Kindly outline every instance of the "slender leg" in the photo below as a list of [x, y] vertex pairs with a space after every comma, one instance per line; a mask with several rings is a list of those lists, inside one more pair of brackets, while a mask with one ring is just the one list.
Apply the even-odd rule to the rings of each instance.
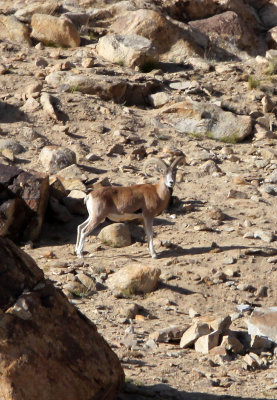
[[152, 258], [157, 258], [157, 255], [154, 249], [153, 242], [153, 228], [152, 230], [153, 224], [153, 219], [151, 218], [149, 219], [145, 217], [143, 217], [144, 219], [144, 226], [147, 237], [150, 254]]
[[87, 223], [85, 220], [86, 224], [82, 227], [80, 229], [80, 237], [77, 249], [76, 248], [76, 253], [78, 257], [82, 257], [84, 244], [85, 242], [86, 237], [98, 226], [102, 219], [103, 218], [91, 220]]
[[75, 253], [77, 253], [77, 250], [79, 246], [80, 236], [81, 230], [89, 223], [90, 219], [90, 217], [88, 217], [84, 222], [77, 227], [77, 238], [75, 248]]

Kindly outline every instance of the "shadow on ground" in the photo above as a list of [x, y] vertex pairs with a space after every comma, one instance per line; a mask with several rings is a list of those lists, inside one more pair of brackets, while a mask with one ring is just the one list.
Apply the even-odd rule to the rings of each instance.
[[0, 122], [3, 123], [14, 123], [20, 121], [25, 121], [27, 118], [25, 113], [17, 107], [17, 106], [0, 101]]
[[[126, 383], [122, 391], [117, 398], [117, 400], [146, 400], [150, 399], [163, 400], [253, 400], [253, 398], [244, 397], [227, 395], [217, 395], [205, 393], [180, 391], [166, 384], [161, 383], [150, 386], [146, 386], [138, 384], [130, 383]], [[264, 398], [256, 398], [256, 400], [267, 400]]]

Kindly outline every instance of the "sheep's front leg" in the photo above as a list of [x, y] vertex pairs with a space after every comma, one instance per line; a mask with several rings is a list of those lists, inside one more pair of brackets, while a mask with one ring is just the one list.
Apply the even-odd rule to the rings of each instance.
[[145, 231], [147, 236], [148, 245], [151, 257], [153, 258], [157, 258], [157, 255], [154, 249], [153, 242], [153, 219], [151, 218], [152, 219], [144, 217], [143, 218]]

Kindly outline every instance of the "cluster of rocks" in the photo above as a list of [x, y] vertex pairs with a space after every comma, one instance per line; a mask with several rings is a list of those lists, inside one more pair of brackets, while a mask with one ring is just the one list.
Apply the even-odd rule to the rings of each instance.
[[[258, 62], [266, 65], [271, 62], [276, 63], [276, 13], [276, 6], [272, 0], [257, 3], [250, 1], [238, 2], [209, 0], [205, 2], [205, 7], [200, 7], [191, 0], [184, 5], [178, 5], [170, 1], [158, 6], [153, 3], [130, 2], [126, 1], [99, 9], [48, 2], [41, 4], [34, 2], [16, 11], [8, 6], [1, 17], [2, 34], [11, 40], [23, 41], [30, 45], [31, 39], [39, 42], [38, 49], [42, 49], [43, 43], [67, 47], [83, 46], [81, 65], [82, 73], [70, 71], [77, 68], [76, 62], [66, 61], [50, 66], [45, 58], [39, 57], [36, 62], [42, 71], [38, 78], [43, 79], [52, 88], [71, 92], [76, 90], [86, 94], [96, 95], [105, 100], [113, 100], [120, 103], [150, 105], [158, 108], [169, 103], [178, 90], [183, 94], [201, 94], [205, 101], [199, 104], [191, 99], [177, 104], [158, 113], [158, 117], [165, 126], [173, 126], [178, 132], [235, 142], [240, 141], [252, 133], [253, 122], [259, 125], [257, 110], [253, 110], [251, 115], [247, 112], [237, 112], [220, 102], [210, 102], [213, 91], [192, 82], [174, 81], [165, 86], [162, 82], [159, 62], [177, 62], [200, 69], [204, 73], [210, 71], [211, 63], [202, 58], [208, 52], [208, 58], [218, 57], [224, 60], [237, 56], [244, 58], [247, 53], [258, 55]], [[111, 63], [129, 67], [137, 67], [143, 72], [155, 71], [150, 78], [135, 77], [130, 73], [128, 79], [106, 73], [103, 80], [103, 74], [92, 73], [101, 59]], [[26, 111], [35, 111], [41, 107], [46, 111], [51, 118], [59, 119], [52, 96], [44, 91], [38, 101], [33, 97], [42, 90], [33, 88], [32, 93], [22, 109]], [[86, 34], [94, 32], [101, 36], [98, 42], [81, 40], [80, 33], [85, 26]], [[274, 103], [268, 108], [270, 100], [266, 102], [265, 113], [272, 113], [275, 107]], [[272, 49], [266, 58], [259, 56], [265, 54], [267, 49]], [[219, 76], [224, 70], [224, 66], [218, 66]], [[236, 67], [228, 67], [230, 72], [236, 72]], [[10, 68], [3, 66], [3, 74]], [[126, 28], [122, 36], [122, 26]], [[267, 40], [263, 33], [267, 30]], [[163, 38], [160, 32], [166, 32]], [[246, 77], [241, 77], [242, 84]], [[274, 118], [272, 114], [271, 125]]]
[[[275, 351], [277, 340], [275, 323], [276, 319], [276, 307], [272, 307], [267, 309], [259, 308], [254, 309], [250, 317], [246, 318], [246, 322], [248, 325], [248, 331], [230, 329], [232, 322], [243, 315], [237, 314], [230, 316], [221, 317], [209, 316], [200, 316], [191, 308], [190, 312], [193, 322], [184, 326], [178, 325], [170, 326], [150, 333], [147, 345], [154, 349], [161, 343], [172, 343], [179, 344], [181, 349], [194, 348], [197, 353], [208, 354], [212, 361], [221, 364], [228, 363], [240, 356], [244, 362], [245, 368], [264, 368], [268, 366], [272, 355]], [[133, 345], [136, 346], [137, 342], [133, 340]], [[134, 340], [134, 331], [132, 334]]]

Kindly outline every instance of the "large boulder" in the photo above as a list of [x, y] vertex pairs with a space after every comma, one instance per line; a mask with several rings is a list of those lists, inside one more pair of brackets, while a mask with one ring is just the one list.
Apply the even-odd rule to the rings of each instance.
[[175, 57], [175, 56], [181, 58], [192, 55], [203, 54], [203, 49], [208, 46], [208, 37], [200, 32], [192, 28], [185, 24], [179, 24], [175, 21], [167, 18], [160, 12], [156, 10], [143, 9], [139, 9], [135, 11], [130, 11], [117, 17], [110, 27], [108, 32], [119, 34], [122, 32], [122, 26], [124, 26], [124, 33], [130, 35], [138, 35], [143, 37], [149, 39], [155, 48], [160, 60], [167, 61]]
[[7, 400], [51, 400], [55, 399], [64, 400], [73, 400], [77, 399], [88, 400], [112, 400], [116, 398], [124, 379], [124, 374], [117, 357], [106, 342], [97, 331], [96, 326], [76, 310], [61, 291], [55, 289], [53, 284], [43, 278], [43, 273], [29, 256], [8, 240], [0, 237], [0, 322], [1, 326], [0, 335], [0, 365], [1, 371], [0, 378], [1, 396]]
[[77, 29], [71, 21], [67, 18], [62, 17], [60, 18], [51, 15], [41, 14], [33, 14], [31, 21], [32, 32], [31, 36], [47, 45], [52, 44], [65, 47], [78, 47], [80, 44], [80, 36]]
[[209, 103], [193, 101], [189, 99], [161, 109], [160, 117], [161, 121], [174, 127], [178, 132], [195, 136], [206, 137], [220, 141], [233, 143], [241, 141], [251, 134], [252, 130], [252, 122], [251, 117], [244, 115], [238, 115], [223, 110], [219, 107]]
[[[189, 22], [189, 25], [210, 37], [210, 41], [218, 44], [220, 39], [223, 48], [224, 46], [229, 51], [234, 53], [234, 45], [238, 46], [239, 48], [248, 50], [251, 52], [253, 49], [258, 52], [257, 44], [259, 41], [259, 36], [256, 35], [253, 29], [253, 23], [247, 23], [246, 16], [242, 16], [242, 17], [233, 11], [226, 11], [226, 12], [214, 15], [208, 18]], [[257, 20], [254, 25], [257, 30]]]
[[134, 34], [142, 36], [148, 39], [152, 42], [159, 53], [163, 53], [169, 49], [179, 36], [179, 29], [168, 20], [160, 13], [156, 11], [144, 9], [140, 9], [135, 11], [130, 11], [118, 17], [110, 27], [110, 31], [118, 34], [122, 33], [122, 26], [124, 26], [124, 34]]
[[16, 241], [22, 240], [26, 241], [31, 240], [33, 241], [37, 239], [40, 233], [48, 201], [49, 193], [49, 182], [48, 175], [42, 173], [28, 172], [15, 167], [0, 164], [0, 235], [8, 237]]

